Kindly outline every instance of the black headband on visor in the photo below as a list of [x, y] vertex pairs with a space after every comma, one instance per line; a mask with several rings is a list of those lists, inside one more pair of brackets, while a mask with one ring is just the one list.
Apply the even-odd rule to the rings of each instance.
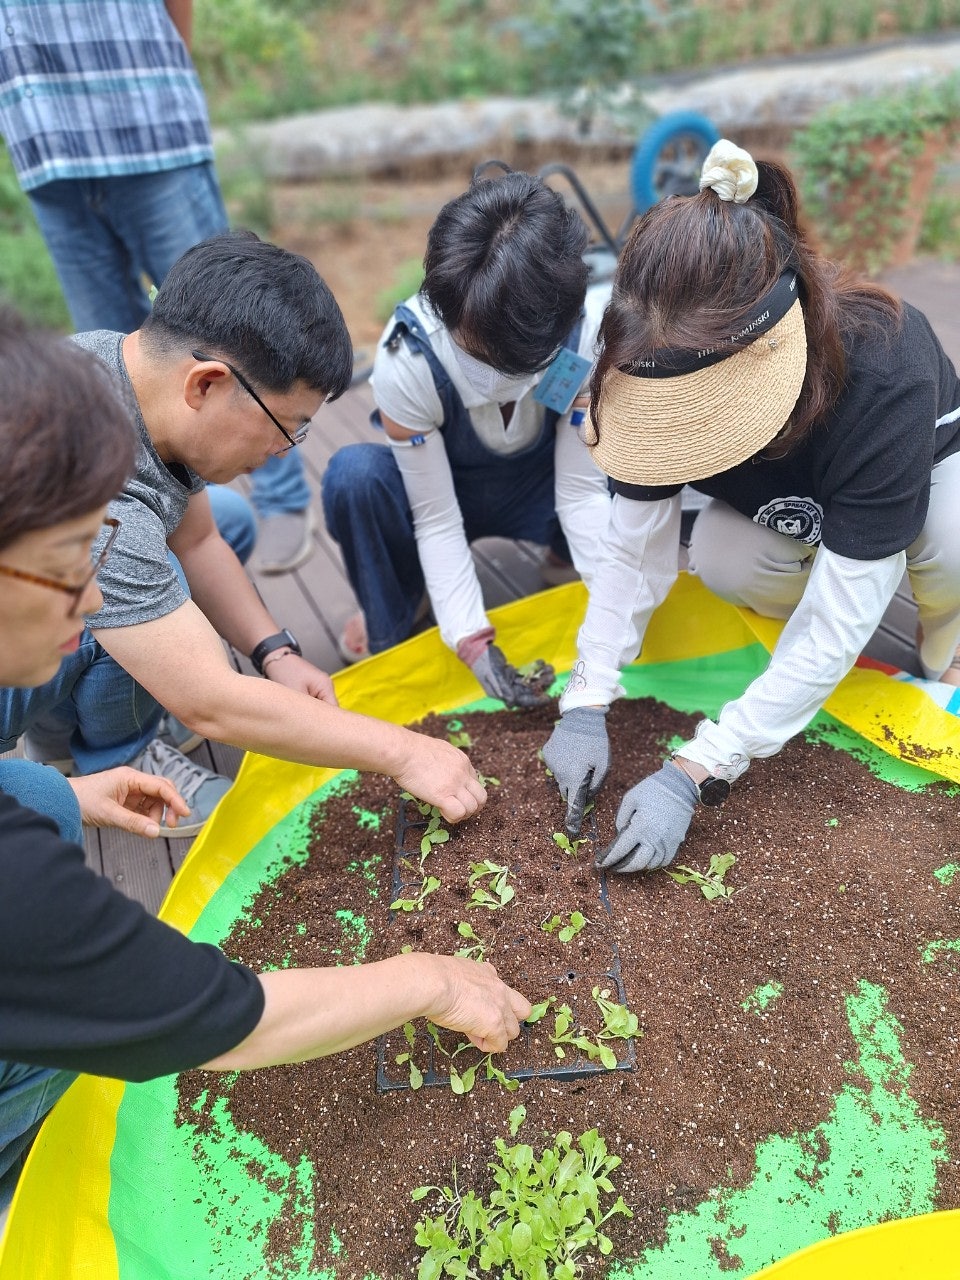
[[734, 354], [771, 329], [783, 319], [797, 300], [797, 273], [791, 269], [782, 273], [775, 285], [758, 303], [753, 312], [735, 332], [713, 347], [698, 351], [665, 348], [656, 350], [648, 357], [641, 359], [621, 371], [633, 376], [651, 378], [672, 377], [692, 373], [718, 363]]

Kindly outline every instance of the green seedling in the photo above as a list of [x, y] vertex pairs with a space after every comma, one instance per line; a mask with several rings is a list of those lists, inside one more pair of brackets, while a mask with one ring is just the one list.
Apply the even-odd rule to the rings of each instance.
[[640, 1035], [638, 1017], [625, 1005], [611, 999], [609, 990], [593, 987], [592, 996], [602, 1015], [603, 1023], [597, 1040], [627, 1039]]
[[423, 1086], [423, 1077], [422, 1073], [413, 1060], [412, 1055], [416, 1033], [414, 1023], [408, 1022], [403, 1025], [403, 1033], [408, 1045], [409, 1051], [396, 1055], [394, 1060], [397, 1065], [407, 1065], [409, 1085], [412, 1090], [417, 1090]]
[[608, 1042], [615, 1039], [625, 1039], [639, 1034], [639, 1020], [627, 1007], [611, 1000], [609, 990], [594, 987], [592, 994], [601, 1014], [602, 1022], [600, 1030], [592, 1037], [583, 1030], [577, 1027], [570, 1007], [565, 1004], [558, 1006], [555, 1013], [553, 1030], [547, 1034], [558, 1059], [565, 1059], [568, 1050], [574, 1049], [585, 1055], [592, 1061], [598, 1061], [608, 1070], [616, 1069], [617, 1056]]
[[515, 896], [515, 890], [508, 882], [509, 869], [486, 859], [483, 863], [471, 864], [471, 872], [467, 883], [474, 889], [467, 908], [485, 908], [491, 910], [498, 910], [509, 904]]
[[412, 802], [418, 810], [424, 816], [441, 816], [439, 808], [431, 805], [427, 802], [419, 800], [407, 791], [402, 791], [399, 796], [403, 800]]
[[565, 943], [570, 941], [580, 933], [589, 921], [582, 913], [576, 911], [571, 913], [564, 924], [564, 917], [556, 914], [541, 924], [541, 929], [548, 934], [556, 932], [560, 941]]
[[484, 787], [489, 786], [498, 787], [502, 784], [498, 778], [478, 773], [478, 780]]
[[526, 1107], [522, 1104], [520, 1104], [510, 1112], [509, 1119], [509, 1131], [511, 1136], [516, 1136], [519, 1129], [526, 1119]]
[[586, 837], [577, 838], [571, 839], [565, 832], [554, 832], [552, 838], [555, 844], [566, 853], [571, 856], [576, 856], [578, 848], [588, 841]]
[[424, 876], [416, 896], [408, 898], [399, 898], [390, 903], [390, 910], [396, 910], [404, 912], [423, 911], [426, 898], [436, 891], [441, 885], [441, 881], [436, 876]]
[[732, 886], [723, 883], [727, 871], [736, 863], [736, 856], [731, 853], [721, 855], [711, 855], [708, 873], [701, 873], [692, 868], [681, 864], [676, 871], [667, 871], [667, 875], [677, 883], [682, 884], [693, 883], [708, 901], [731, 898], [735, 891]]
[[425, 857], [431, 850], [433, 846], [447, 842], [451, 835], [442, 825], [442, 818], [438, 810], [430, 818], [420, 842], [421, 855]]
[[600, 1202], [616, 1193], [609, 1176], [622, 1162], [610, 1152], [596, 1129], [585, 1132], [575, 1144], [567, 1130], [557, 1134], [551, 1147], [546, 1147], [538, 1158], [528, 1144], [507, 1145], [502, 1138], [495, 1141], [498, 1160], [489, 1164], [495, 1186], [486, 1204], [472, 1191], [460, 1192], [454, 1167], [450, 1186], [422, 1186], [410, 1193], [414, 1202], [436, 1192], [446, 1206], [438, 1217], [425, 1216], [417, 1223], [415, 1241], [425, 1252], [418, 1267], [417, 1280], [438, 1280], [443, 1276], [467, 1278], [490, 1274], [521, 1280], [577, 1280], [585, 1274], [579, 1256], [585, 1252], [609, 1256], [613, 1243], [601, 1229], [613, 1215], [634, 1216], [619, 1194], [609, 1208]]
[[489, 945], [475, 933], [469, 922], [462, 921], [457, 924], [457, 931], [459, 936], [470, 941], [473, 945], [462, 946], [454, 954], [458, 956], [474, 959], [479, 962], [483, 961]]

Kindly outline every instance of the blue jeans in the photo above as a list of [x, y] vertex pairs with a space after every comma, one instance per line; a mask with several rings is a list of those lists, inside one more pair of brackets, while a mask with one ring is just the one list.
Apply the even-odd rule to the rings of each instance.
[[62, 839], [72, 843], [83, 843], [81, 811], [76, 796], [67, 780], [53, 767], [22, 759], [0, 760], [0, 790], [16, 799], [21, 805], [51, 818], [56, 822]]
[[[193, 245], [228, 228], [228, 220], [212, 162], [150, 173], [85, 179], [65, 179], [45, 184], [27, 193], [59, 278], [76, 332], [105, 329], [127, 334], [139, 328], [151, 309], [143, 278], [160, 285], [172, 265]], [[252, 501], [260, 516], [304, 510], [310, 499], [302, 458], [296, 449], [271, 460], [253, 476]]]
[[[322, 500], [328, 531], [339, 542], [351, 584], [365, 617], [370, 652], [380, 652], [408, 637], [425, 588], [411, 513], [401, 475], [389, 445], [357, 444], [338, 449], [328, 464], [322, 480]], [[541, 473], [504, 468], [499, 476], [454, 472], [454, 483], [468, 542], [487, 535], [549, 543], [556, 520], [552, 470], [544, 468]]]
[[[83, 630], [77, 650], [64, 659], [55, 677], [37, 688], [0, 688], [0, 752], [13, 749], [22, 733], [28, 732], [46, 759], [59, 759], [72, 755], [79, 773], [87, 774], [130, 763], [155, 736], [164, 708], [101, 647], [88, 629]], [[246, 501], [230, 489], [214, 485], [209, 492], [215, 518], [222, 535], [240, 557], [252, 547], [252, 518]], [[11, 792], [24, 803], [21, 790]], [[51, 814], [48, 806], [31, 806]]]
[[39, 1129], [44, 1117], [76, 1078], [76, 1073], [0, 1061], [0, 1212], [8, 1208], [28, 1150]]

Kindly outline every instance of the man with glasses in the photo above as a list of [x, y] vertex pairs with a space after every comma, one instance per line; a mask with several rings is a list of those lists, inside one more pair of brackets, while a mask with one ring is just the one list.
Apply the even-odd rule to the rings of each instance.
[[[120, 526], [98, 581], [105, 601], [54, 679], [38, 689], [0, 690], [0, 751], [26, 733], [42, 759], [71, 756], [82, 775], [125, 763], [169, 779], [193, 811], [171, 834], [194, 834], [231, 783], [202, 768], [154, 736], [164, 707], [194, 732], [247, 749], [303, 763], [371, 767], [370, 722], [338, 709], [329, 676], [302, 658], [297, 641], [266, 608], [212, 519], [205, 483], [226, 483], [299, 444], [322, 403], [340, 395], [351, 384], [352, 346], [338, 305], [310, 262], [246, 232], [216, 236], [189, 250], [169, 272], [142, 327], [130, 334], [99, 331], [73, 339], [107, 364], [130, 408], [141, 441], [136, 472], [109, 510]], [[478, 808], [485, 796], [465, 755], [422, 735], [406, 734], [394, 744], [401, 750], [390, 773], [410, 779], [403, 784], [456, 819]], [[250, 658], [263, 680], [237, 674], [226, 659], [220, 637]]]
[[578, 435], [575, 396], [590, 374], [595, 339], [610, 286], [587, 287], [587, 230], [580, 216], [537, 176], [513, 171], [475, 179], [468, 190], [444, 206], [428, 234], [424, 281], [419, 293], [397, 308], [377, 351], [372, 386], [387, 444], [351, 444], [333, 455], [321, 485], [328, 530], [339, 543], [362, 612], [347, 621], [339, 647], [344, 661], [354, 661], [406, 639], [429, 601], [444, 641], [470, 667], [487, 694], [510, 706], [529, 707], [545, 702], [552, 672], [525, 679], [497, 647], [470, 552], [470, 542], [491, 535], [548, 545], [554, 561], [587, 576], [611, 508], [607, 485]]

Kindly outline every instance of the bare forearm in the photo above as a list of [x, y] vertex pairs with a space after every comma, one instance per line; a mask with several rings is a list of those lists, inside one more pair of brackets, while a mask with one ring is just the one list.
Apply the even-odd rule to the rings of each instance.
[[437, 984], [430, 957], [408, 954], [366, 965], [270, 972], [259, 976], [267, 1000], [261, 1022], [244, 1042], [207, 1066], [222, 1069], [252, 1068], [305, 1060], [340, 1052], [427, 1013], [436, 999]]
[[255, 1030], [239, 1046], [205, 1065], [214, 1069], [243, 1069], [311, 1059], [339, 1052], [424, 1015], [439, 1025], [464, 1034], [483, 1052], [502, 1051], [519, 1033], [519, 1022], [529, 1015], [531, 1006], [524, 996], [502, 982], [493, 966], [461, 957], [410, 953], [367, 965], [300, 970], [285, 970], [259, 975], [265, 997], [264, 1012]]
[[188, 50], [192, 46], [193, 0], [165, 0], [165, 6], [174, 25], [177, 29]]
[[219, 537], [206, 540], [183, 558], [182, 564], [189, 583], [192, 599], [220, 636], [246, 656], [261, 640], [279, 631], [279, 625], [266, 608], [251, 583], [238, 559], [225, 541]]

